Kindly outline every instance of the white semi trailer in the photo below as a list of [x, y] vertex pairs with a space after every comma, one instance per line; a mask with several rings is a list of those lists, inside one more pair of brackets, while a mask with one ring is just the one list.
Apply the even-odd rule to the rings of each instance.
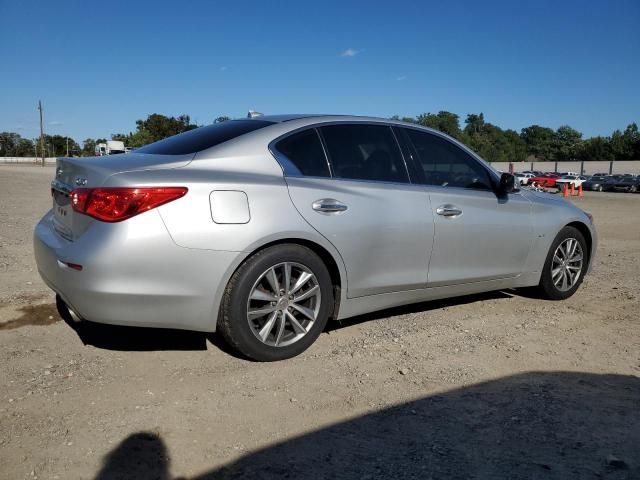
[[95, 156], [101, 156], [119, 154], [126, 153], [124, 142], [120, 141], [109, 140], [104, 143], [97, 143], [95, 147]]

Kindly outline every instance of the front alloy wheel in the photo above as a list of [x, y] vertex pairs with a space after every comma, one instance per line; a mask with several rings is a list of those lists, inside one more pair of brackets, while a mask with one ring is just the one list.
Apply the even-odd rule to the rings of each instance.
[[560, 231], [552, 244], [543, 267], [538, 288], [544, 297], [553, 300], [561, 300], [572, 296], [581, 284], [588, 266], [589, 254], [586, 242], [582, 233], [574, 227], [568, 225]]
[[584, 255], [582, 248], [577, 239], [573, 238], [567, 238], [557, 247], [553, 257], [551, 274], [553, 282], [557, 289], [562, 292], [570, 290], [576, 283], [582, 272]]

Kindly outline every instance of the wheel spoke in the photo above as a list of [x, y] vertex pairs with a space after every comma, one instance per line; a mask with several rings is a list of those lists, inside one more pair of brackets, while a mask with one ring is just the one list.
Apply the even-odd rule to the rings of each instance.
[[292, 326], [294, 330], [297, 334], [303, 334], [307, 332], [307, 331], [298, 321], [295, 317], [294, 315], [287, 311], [285, 311], [285, 314]]
[[271, 293], [266, 291], [259, 288], [256, 288], [252, 293], [250, 297], [251, 300], [266, 301], [277, 301], [277, 297]]
[[578, 253], [569, 259], [569, 263], [575, 263], [583, 260], [583, 257], [581, 253]]
[[298, 296], [294, 297], [294, 302], [298, 303], [312, 296], [317, 295], [315, 294], [319, 291], [319, 287], [320, 286], [316, 285], [315, 286], [303, 293]]
[[557, 251], [554, 255], [553, 260], [554, 263], [558, 264], [562, 263], [562, 259], [558, 256]]
[[301, 313], [309, 319], [313, 321], [315, 320], [315, 316], [313, 310], [312, 310], [308, 308], [294, 303], [295, 304], [291, 304], [292, 307]]
[[284, 266], [284, 282], [283, 289], [285, 290], [285, 294], [288, 294], [291, 280], [291, 264], [289, 263], [285, 263]]
[[249, 318], [254, 318], [266, 315], [275, 311], [277, 307], [270, 306], [262, 308], [258, 309], [250, 310], [246, 313], [248, 314]]
[[560, 266], [555, 269], [552, 270], [552, 278], [555, 279], [559, 276], [557, 275], [561, 273], [563, 269], [562, 266]]
[[275, 346], [278, 346], [282, 339], [286, 323], [284, 315], [280, 315], [276, 317], [277, 319], [278, 326], [277, 328], [277, 332], [275, 340]]
[[273, 328], [275, 321], [277, 317], [277, 312], [273, 312], [258, 333], [263, 342], [267, 339], [270, 333]]
[[303, 271], [299, 277], [295, 284], [291, 289], [289, 293], [293, 294], [296, 292], [306, 284], [312, 277], [311, 273], [305, 272]]
[[268, 281], [273, 291], [277, 296], [278, 292], [279, 294], [280, 288], [276, 272], [275, 271], [275, 267], [272, 267], [266, 274], [267, 281]]
[[562, 277], [562, 289], [565, 290], [569, 288], [568, 285], [568, 277], [567, 279], [568, 274], [566, 270], [564, 269], [563, 268]]

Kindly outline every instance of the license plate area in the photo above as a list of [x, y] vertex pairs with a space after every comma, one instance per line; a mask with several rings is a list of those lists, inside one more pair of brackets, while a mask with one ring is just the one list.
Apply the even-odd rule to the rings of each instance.
[[54, 215], [54, 228], [59, 234], [68, 240], [73, 240], [73, 210], [71, 206], [70, 190], [59, 184], [52, 184], [53, 209]]

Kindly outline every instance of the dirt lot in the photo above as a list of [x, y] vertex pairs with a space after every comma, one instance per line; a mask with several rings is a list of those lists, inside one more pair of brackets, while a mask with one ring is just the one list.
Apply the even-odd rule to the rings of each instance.
[[50, 205], [48, 186], [53, 168], [0, 166], [0, 479], [221, 478], [640, 478], [640, 195], [591, 193], [575, 201], [594, 214], [600, 235], [600, 247], [593, 271], [575, 296], [564, 302], [545, 302], [517, 292], [502, 292], [412, 306], [346, 321], [326, 332], [308, 352], [290, 361], [268, 364], [251, 363], [228, 354], [215, 335], [88, 325], [75, 330], [59, 319], [50, 293], [38, 277], [32, 255], [31, 238], [33, 226]]

